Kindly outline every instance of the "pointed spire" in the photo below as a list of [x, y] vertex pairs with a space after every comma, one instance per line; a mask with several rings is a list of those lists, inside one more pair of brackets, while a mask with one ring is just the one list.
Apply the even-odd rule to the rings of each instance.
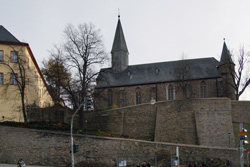
[[230, 52], [227, 47], [227, 46], [225, 42], [225, 38], [224, 37], [224, 42], [221, 56], [220, 63], [221, 64], [229, 64], [233, 63]]
[[118, 14], [118, 21], [117, 25], [114, 39], [113, 44], [112, 51], [111, 49], [112, 59], [112, 70], [115, 72], [121, 72], [125, 70], [128, 66], [128, 55], [129, 55], [125, 39], [122, 28], [120, 18], [120, 14]]
[[118, 21], [116, 30], [114, 40], [113, 42], [113, 46], [111, 52], [112, 54], [115, 51], [123, 51], [128, 52], [128, 51], [125, 39], [122, 28], [120, 18], [120, 13], [118, 16]]

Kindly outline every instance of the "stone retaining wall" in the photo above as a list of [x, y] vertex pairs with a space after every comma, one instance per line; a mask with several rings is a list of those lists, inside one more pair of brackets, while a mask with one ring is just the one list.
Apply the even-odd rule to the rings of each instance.
[[[84, 127], [88, 130], [100, 130], [104, 132], [111, 133], [122, 136], [128, 136], [135, 139], [143, 139], [156, 141], [197, 145], [218, 146], [228, 147], [228, 143], [230, 142], [231, 147], [235, 147], [235, 137], [232, 123], [233, 121], [232, 115], [234, 116], [234, 120], [238, 119], [237, 114], [234, 114], [236, 106], [240, 108], [241, 103], [234, 102], [233, 109], [232, 108], [231, 100], [227, 98], [208, 98], [204, 99], [195, 99], [179, 100], [158, 102], [153, 105], [149, 104], [138, 105], [111, 110], [85, 114], [85, 123]], [[229, 142], [228, 134], [229, 132], [231, 135]], [[250, 106], [245, 112], [250, 110]], [[250, 105], [248, 101], [247, 105]]]
[[[213, 147], [177, 144], [157, 142], [144, 141], [128, 139], [101, 137], [82, 135], [74, 135], [74, 143], [79, 144], [79, 152], [75, 154], [75, 163], [83, 162], [96, 162], [100, 161], [110, 167], [116, 167], [116, 160], [117, 156], [132, 155], [154, 155], [158, 156], [158, 163], [162, 163], [162, 167], [168, 167], [170, 164], [170, 156], [175, 154], [176, 146], [179, 146], [180, 155], [206, 155], [207, 157], [206, 161], [215, 162], [215, 160], [219, 160], [217, 165], [211, 165], [214, 166], [223, 166], [226, 160], [230, 160], [233, 166], [239, 166], [239, 153], [236, 149], [230, 148]], [[69, 153], [70, 147], [70, 134], [28, 129], [5, 127], [0, 125], [0, 163], [9, 163], [14, 164], [19, 158], [23, 158], [28, 165], [45, 165], [65, 167], [71, 163], [71, 154]]]

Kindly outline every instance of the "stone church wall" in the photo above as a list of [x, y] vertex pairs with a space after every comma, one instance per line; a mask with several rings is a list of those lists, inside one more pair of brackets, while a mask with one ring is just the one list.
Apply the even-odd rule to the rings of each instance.
[[[101, 89], [97, 89], [95, 90], [97, 95], [95, 99], [95, 108], [97, 109], [101, 109], [111, 107], [113, 106], [108, 106], [108, 93], [111, 89], [112, 93], [112, 98], [113, 104], [117, 107], [119, 107], [132, 106], [136, 104], [136, 89], [140, 89], [141, 95], [141, 104], [144, 104], [149, 103], [152, 98], [157, 100], [158, 101], [166, 101], [167, 99], [167, 88], [169, 84], [172, 84], [174, 88], [174, 99], [178, 100], [185, 99], [200, 98], [201, 94], [200, 89], [200, 85], [202, 81], [206, 82], [206, 97], [209, 98], [217, 97], [216, 83], [216, 79], [206, 79], [204, 80], [197, 80], [187, 81], [168, 83], [163, 83], [151, 84], [141, 85], [122, 87], [118, 87]], [[188, 90], [184, 89], [186, 85], [190, 85], [190, 89]]]

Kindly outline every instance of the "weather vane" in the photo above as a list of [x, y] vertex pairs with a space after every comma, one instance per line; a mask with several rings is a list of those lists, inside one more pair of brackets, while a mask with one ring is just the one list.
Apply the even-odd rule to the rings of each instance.
[[118, 17], [120, 20], [120, 9], [118, 7]]

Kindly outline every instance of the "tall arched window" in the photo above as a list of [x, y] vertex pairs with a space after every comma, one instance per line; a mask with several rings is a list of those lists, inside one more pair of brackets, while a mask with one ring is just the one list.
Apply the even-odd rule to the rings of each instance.
[[203, 80], [200, 85], [201, 98], [206, 98], [206, 84]]
[[185, 92], [186, 99], [187, 98], [191, 98], [191, 89], [190, 84], [186, 84], [185, 87], [186, 94]]
[[167, 98], [168, 96], [167, 100], [174, 100], [174, 88], [172, 84], [171, 84], [167, 86], [169, 87], [168, 88], [167, 91], [168, 89], [167, 94]]
[[109, 90], [108, 93], [108, 106], [112, 106], [113, 104], [113, 97], [112, 90]]
[[136, 91], [136, 104], [141, 104], [141, 92], [139, 88], [137, 88]]

